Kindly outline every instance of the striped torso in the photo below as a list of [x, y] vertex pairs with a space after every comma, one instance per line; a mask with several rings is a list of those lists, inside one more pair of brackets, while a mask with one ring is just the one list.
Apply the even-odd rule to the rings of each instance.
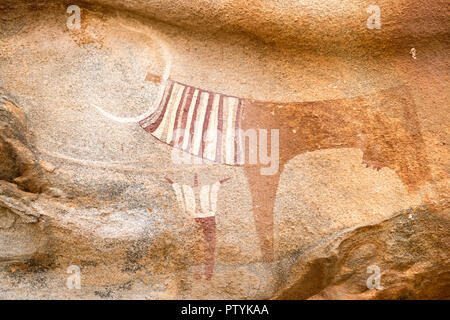
[[241, 132], [242, 100], [236, 97], [215, 93], [179, 83], [168, 79], [164, 95], [160, 104], [155, 112], [140, 122], [142, 128], [161, 141], [198, 157], [219, 163], [231, 165], [240, 165], [244, 162], [241, 138]]

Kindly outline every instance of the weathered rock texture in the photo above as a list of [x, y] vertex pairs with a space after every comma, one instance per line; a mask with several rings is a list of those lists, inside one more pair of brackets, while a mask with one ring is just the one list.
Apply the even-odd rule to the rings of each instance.
[[[449, 167], [449, 16], [445, 1], [380, 0], [381, 29], [367, 29], [369, 1], [208, 1], [156, 1], [92, 0], [76, 3], [81, 9], [81, 29], [68, 29], [68, 3], [59, 1], [0, 1], [0, 299], [28, 298], [163, 299], [425, 299], [450, 298], [448, 171]], [[279, 169], [275, 175], [260, 175], [266, 164], [235, 166], [207, 160], [186, 164], [174, 163], [169, 123], [157, 131], [158, 117], [144, 123], [118, 121], [138, 117], [167, 95], [167, 110], [176, 110], [174, 123], [185, 129], [189, 118], [189, 101], [195, 108], [196, 95], [207, 97], [196, 108], [205, 107], [205, 118], [229, 114], [234, 100], [237, 115], [223, 126], [241, 125], [243, 129], [279, 129]], [[182, 195], [216, 185], [217, 205], [197, 203], [205, 212], [190, 211]], [[374, 269], [380, 270], [380, 287], [369, 290], [367, 283]], [[167, 77], [179, 86], [175, 93], [159, 90]], [[81, 289], [68, 289], [73, 273], [80, 269]]]

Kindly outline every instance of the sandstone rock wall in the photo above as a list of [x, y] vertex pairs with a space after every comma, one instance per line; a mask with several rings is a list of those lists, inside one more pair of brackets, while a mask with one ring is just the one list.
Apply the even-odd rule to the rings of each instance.
[[[444, 1], [380, 1], [381, 29], [367, 29], [369, 1], [152, 1], [90, 0], [76, 4], [81, 8], [80, 29], [67, 27], [74, 12], [68, 12], [65, 1], [1, 1], [0, 29], [0, 299], [30, 298], [159, 299], [432, 299], [449, 297], [449, 210], [448, 183], [449, 161], [449, 73], [448, 42], [449, 18]], [[245, 129], [278, 129], [280, 141], [276, 174], [260, 175], [268, 163], [233, 165], [187, 155], [188, 163], [175, 163], [169, 123], [158, 132], [155, 120], [135, 121], [162, 105], [165, 96], [175, 122], [186, 128], [191, 104], [205, 107], [208, 121], [215, 118], [226, 128], [240, 124]], [[191, 210], [190, 191], [201, 193], [195, 210]], [[80, 289], [72, 288], [76, 277], [81, 279]], [[165, 82], [174, 84], [173, 92], [163, 88]]]

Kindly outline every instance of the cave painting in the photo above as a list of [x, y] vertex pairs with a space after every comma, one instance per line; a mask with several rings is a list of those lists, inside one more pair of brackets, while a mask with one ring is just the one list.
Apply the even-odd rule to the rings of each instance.
[[193, 219], [202, 229], [207, 246], [206, 253], [205, 276], [208, 281], [212, 276], [214, 268], [215, 251], [216, 245], [216, 224], [215, 217], [217, 209], [218, 194], [221, 185], [230, 179], [229, 178], [223, 179], [211, 185], [206, 184], [206, 185], [199, 186], [198, 181], [198, 176], [195, 175], [193, 186], [187, 185], [182, 185], [168, 178], [165, 179], [171, 184], [176, 196], [178, 204], [182, 211]]
[[[227, 165], [242, 166], [245, 170], [251, 194], [254, 218], [264, 261], [270, 262], [274, 259], [273, 220], [275, 199], [281, 172], [290, 159], [305, 152], [333, 148], [358, 148], [363, 151], [363, 163], [377, 170], [383, 167], [394, 169], [409, 191], [415, 191], [419, 185], [431, 177], [424, 152], [424, 145], [414, 104], [407, 87], [401, 86], [387, 89], [363, 96], [346, 99], [291, 103], [278, 103], [244, 99], [200, 89], [168, 79], [164, 96], [155, 112], [140, 122], [142, 128], [159, 140], [196, 156]], [[275, 142], [279, 144], [279, 170], [272, 174], [264, 174], [265, 163], [261, 160], [257, 163], [246, 161], [252, 157], [251, 143], [245, 143], [247, 138], [252, 139], [251, 135], [245, 134], [251, 130], [277, 130], [279, 134], [279, 141], [270, 140], [271, 150]], [[260, 137], [259, 148], [267, 151], [269, 141]], [[146, 80], [159, 82], [159, 77], [149, 74]]]
[[[141, 127], [155, 137], [171, 146], [176, 146], [193, 155], [228, 165], [236, 165], [243, 162], [242, 155], [238, 142], [234, 137], [241, 123], [242, 101], [238, 98], [214, 93], [188, 86], [169, 80], [166, 87], [165, 93], [160, 105], [154, 113], [140, 122]], [[153, 77], [147, 76], [147, 80]]]
[[[430, 179], [430, 172], [424, 152], [424, 143], [413, 99], [407, 87], [402, 85], [351, 98], [305, 102], [280, 103], [247, 99], [201, 89], [170, 79], [170, 59], [162, 77], [148, 72], [145, 79], [159, 86], [159, 94], [152, 107], [143, 115], [133, 118], [118, 118], [97, 107], [102, 114], [115, 121], [124, 122], [138, 122], [143, 129], [158, 140], [184, 152], [219, 164], [244, 167], [252, 200], [252, 209], [263, 260], [270, 263], [274, 258], [274, 207], [280, 176], [285, 165], [294, 157], [303, 153], [332, 148], [359, 148], [363, 153], [362, 162], [376, 170], [386, 166], [395, 171], [410, 192], [416, 191], [419, 185]], [[267, 138], [267, 131], [272, 132], [270, 142]], [[255, 155], [255, 142], [260, 151]], [[260, 132], [259, 138], [251, 132]]]

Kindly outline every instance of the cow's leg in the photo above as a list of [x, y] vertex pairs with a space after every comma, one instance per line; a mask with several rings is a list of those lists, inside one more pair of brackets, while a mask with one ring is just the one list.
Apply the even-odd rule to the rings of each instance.
[[215, 218], [213, 215], [212, 217], [200, 218], [195, 218], [195, 221], [202, 227], [205, 238], [207, 245], [207, 258], [205, 266], [205, 274], [207, 281], [212, 277], [214, 269], [215, 259], [216, 235], [216, 225]]
[[282, 166], [281, 166], [276, 174], [272, 175], [261, 175], [259, 166], [249, 166], [245, 168], [252, 199], [253, 213], [257, 232], [259, 238], [260, 248], [262, 252], [263, 260], [267, 262], [272, 262], [274, 257], [274, 250], [273, 246], [274, 238], [273, 232], [274, 228], [274, 207]]

